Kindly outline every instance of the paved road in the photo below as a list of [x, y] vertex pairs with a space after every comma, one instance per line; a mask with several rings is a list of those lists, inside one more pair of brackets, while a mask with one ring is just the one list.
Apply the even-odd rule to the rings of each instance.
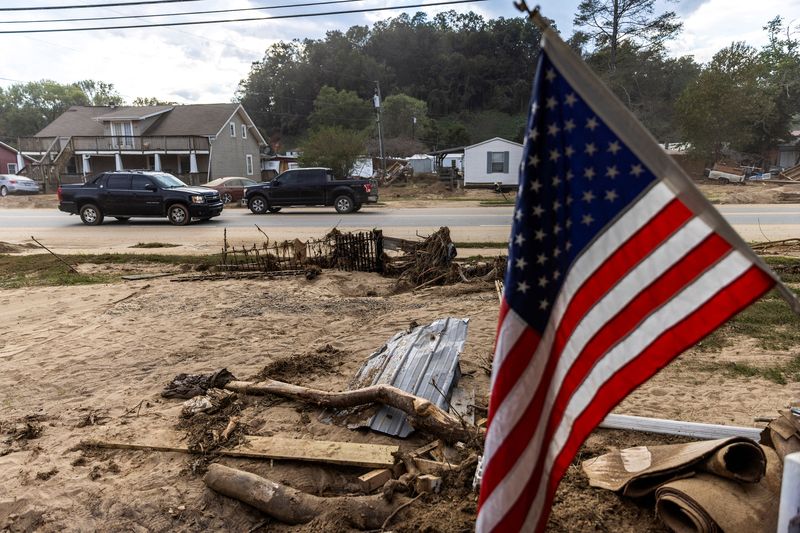
[[[48, 209], [0, 209], [0, 241], [16, 243], [30, 242], [31, 235], [43, 239], [49, 247], [71, 253], [86, 251], [130, 251], [129, 247], [141, 242], [162, 242], [180, 244], [179, 248], [161, 250], [176, 253], [216, 251], [221, 245], [225, 231], [230, 243], [246, 243], [263, 242], [263, 236], [256, 228], [256, 224], [273, 240], [319, 237], [335, 226], [343, 230], [358, 230], [381, 228], [388, 235], [407, 238], [431, 233], [441, 226], [449, 226], [454, 241], [501, 242], [507, 240], [513, 207], [440, 207], [406, 208], [369, 207], [356, 214], [340, 215], [329, 208], [298, 208], [271, 215], [254, 215], [244, 208], [227, 209], [222, 216], [205, 223], [194, 223], [187, 227], [173, 227], [164, 219], [135, 219], [123, 224], [108, 218], [101, 227], [86, 226], [75, 216]], [[787, 204], [727, 205], [718, 206], [725, 217], [746, 240], [774, 240], [800, 236], [800, 206]]]
[[[509, 227], [513, 209], [508, 207], [407, 208], [400, 209], [367, 207], [356, 213], [344, 215], [338, 214], [331, 208], [290, 208], [277, 214], [255, 215], [248, 210], [239, 208], [226, 209], [221, 216], [212, 220], [210, 224], [231, 227], [251, 227], [256, 224], [263, 228], [294, 228], [346, 226], [352, 228], [376, 228], [439, 226], [464, 227]], [[79, 217], [56, 211], [37, 209], [2, 209], [0, 213], [0, 228], [67, 228], [84, 226]], [[170, 225], [165, 219], [140, 219], [131, 219], [128, 225], [148, 227]], [[107, 218], [103, 226], [119, 226], [113, 218]], [[192, 227], [202, 227], [196, 222]]]
[[[251, 227], [256, 224], [263, 228], [293, 228], [346, 226], [353, 228], [380, 228], [441, 226], [458, 227], [510, 227], [513, 210], [510, 206], [498, 207], [390, 208], [365, 208], [359, 213], [344, 215], [337, 214], [331, 208], [290, 208], [278, 214], [254, 215], [245, 209], [227, 209], [222, 216], [213, 220], [212, 224], [230, 227]], [[730, 223], [736, 225], [760, 224], [765, 225], [800, 225], [800, 206], [791, 204], [756, 204], [752, 205], [722, 205], [717, 207]], [[2, 209], [0, 213], [0, 228], [58, 228], [83, 227], [82, 223], [78, 217], [55, 211], [40, 209]], [[147, 227], [168, 226], [166, 219], [133, 219], [128, 225]], [[113, 219], [106, 219], [105, 226], [119, 226]]]

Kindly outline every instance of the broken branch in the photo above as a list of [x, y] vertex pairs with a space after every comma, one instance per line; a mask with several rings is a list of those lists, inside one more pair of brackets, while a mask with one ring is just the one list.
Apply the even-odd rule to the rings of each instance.
[[383, 526], [386, 520], [400, 507], [408, 502], [408, 498], [396, 497], [393, 502], [388, 502], [380, 495], [348, 497], [320, 497], [309, 494], [251, 473], [217, 464], [211, 464], [203, 480], [206, 485], [213, 490], [227, 496], [237, 499], [254, 507], [280, 521], [289, 524], [299, 524], [306, 523], [323, 514], [330, 512], [344, 513], [354, 526], [364, 529], [375, 529]]
[[482, 439], [485, 430], [478, 428], [470, 428], [429, 401], [392, 386], [386, 385], [376, 385], [354, 390], [339, 392], [329, 392], [290, 384], [273, 380], [259, 382], [231, 381], [225, 385], [225, 389], [245, 394], [270, 394], [285, 397], [328, 408], [346, 408], [378, 403], [397, 408], [407, 414], [410, 425], [416, 429], [441, 438], [447, 442], [470, 441], [477, 436]]

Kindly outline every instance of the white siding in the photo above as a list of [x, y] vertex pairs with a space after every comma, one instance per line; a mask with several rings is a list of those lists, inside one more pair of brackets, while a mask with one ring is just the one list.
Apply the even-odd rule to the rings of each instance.
[[[522, 145], [499, 138], [495, 138], [488, 141], [467, 147], [465, 150], [463, 163], [464, 167], [464, 186], [477, 185], [490, 185], [498, 182], [504, 185], [518, 185], [519, 166], [522, 158]], [[509, 152], [507, 172], [487, 172], [487, 155], [491, 152]]]

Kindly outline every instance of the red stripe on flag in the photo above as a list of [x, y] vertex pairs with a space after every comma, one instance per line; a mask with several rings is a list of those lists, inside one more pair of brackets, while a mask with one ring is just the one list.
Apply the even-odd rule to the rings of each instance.
[[[498, 397], [500, 393], [509, 391], [530, 362], [530, 355], [535, 352], [541, 339], [538, 333], [533, 329], [526, 326], [522, 334], [503, 360], [501, 367], [505, 372], [498, 372], [491, 389], [490, 401], [490, 405], [498, 405], [502, 401]], [[493, 418], [494, 411], [490, 409], [487, 418], [487, 427], [489, 427]]]
[[689, 316], [665, 332], [635, 359], [610, 378], [598, 391], [593, 401], [575, 422], [567, 442], [555, 461], [549, 480], [547, 496], [537, 528], [540, 532], [544, 530], [551, 505], [559, 482], [581, 445], [594, 429], [622, 399], [670, 362], [673, 358], [705, 337], [734, 315], [746, 307], [774, 286], [776, 281], [759, 268], [754, 266], [736, 280], [720, 291]]
[[[545, 448], [563, 419], [564, 412], [572, 396], [598, 361], [621, 339], [635, 329], [641, 321], [672, 298], [730, 250], [731, 246], [717, 234], [712, 234], [645, 288], [624, 308], [601, 328], [586, 345], [569, 370], [557, 392], [555, 402], [547, 412], [543, 412], [544, 394], [537, 398], [537, 403], [533, 404], [523, 417], [523, 421], [534, 413], [541, 413], [543, 418], [548, 420], [541, 448]], [[542, 475], [544, 452], [537, 454], [534, 470], [521, 497], [509, 511], [507, 518], [512, 524], [519, 520], [523, 520], [531, 503], [536, 495], [534, 491]], [[507, 437], [507, 441], [515, 445], [509, 452], [519, 456], [528, 445], [536, 429], [535, 425], [518, 424]]]
[[[522, 432], [529, 436], [519, 439], [506, 436], [485, 468], [481, 486], [480, 505], [484, 501], [515, 464], [519, 455], [526, 446], [538, 423], [542, 403], [563, 347], [582, 317], [605, 293], [636, 265], [686, 222], [693, 214], [676, 198], [611, 255], [583, 285], [569, 304], [557, 332], [555, 341], [538, 388], [516, 426], [511, 430], [511, 434]], [[536, 345], [526, 344], [526, 338], [522, 336], [498, 369], [491, 393], [489, 419], [490, 423], [496, 410], [495, 406], [500, 405], [530, 362], [538, 344], [538, 336]]]

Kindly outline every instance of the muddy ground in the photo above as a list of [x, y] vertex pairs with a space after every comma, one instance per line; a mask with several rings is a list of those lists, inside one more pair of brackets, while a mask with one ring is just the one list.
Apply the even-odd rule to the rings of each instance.
[[[469, 333], [462, 359], [462, 385], [475, 390], [478, 410], [486, 406], [488, 379], [485, 369], [493, 344], [499, 307], [493, 284], [476, 282], [395, 294], [393, 280], [372, 274], [325, 271], [317, 279], [232, 280], [179, 283], [163, 278], [109, 284], [0, 290], [0, 388], [0, 530], [17, 531], [253, 531], [347, 531], [351, 528], [341, 515], [324, 516], [305, 526], [285, 526], [244, 505], [206, 489], [200, 477], [209, 462], [219, 461], [318, 495], [357, 494], [356, 478], [367, 469], [291, 462], [220, 458], [211, 453], [196, 455], [142, 451], [83, 449], [80, 442], [91, 439], [154, 443], [207, 444], [213, 431], [221, 431], [232, 413], [241, 416], [243, 432], [254, 435], [401, 445], [407, 451], [432, 440], [418, 433], [405, 440], [323, 422], [318, 409], [276, 398], [243, 397], [219, 416], [183, 420], [180, 400], [161, 399], [160, 392], [175, 374], [209, 372], [224, 366], [243, 379], [269, 375], [303, 385], [329, 390], [343, 390], [366, 357], [396, 332], [446, 316], [470, 318]], [[731, 332], [732, 344], [715, 350], [693, 350], [683, 355], [629, 397], [615, 412], [701, 422], [753, 426], [753, 416], [772, 414], [800, 393], [796, 380], [781, 384], [756, 376], [734, 376], [713, 369], [720, 360], [771, 366], [794, 358], [796, 348], [766, 349]], [[560, 487], [549, 525], [549, 531], [663, 531], [650, 502], [635, 502], [589, 486], [578, 461], [614, 448], [664, 442], [670, 438], [600, 429], [590, 437]], [[443, 494], [425, 496], [398, 514], [391, 524], [393, 531], [472, 531], [477, 502], [470, 474], [446, 476]], [[83, 273], [105, 270], [105, 266], [79, 265]], [[146, 269], [129, 265], [113, 268], [133, 272]]]

